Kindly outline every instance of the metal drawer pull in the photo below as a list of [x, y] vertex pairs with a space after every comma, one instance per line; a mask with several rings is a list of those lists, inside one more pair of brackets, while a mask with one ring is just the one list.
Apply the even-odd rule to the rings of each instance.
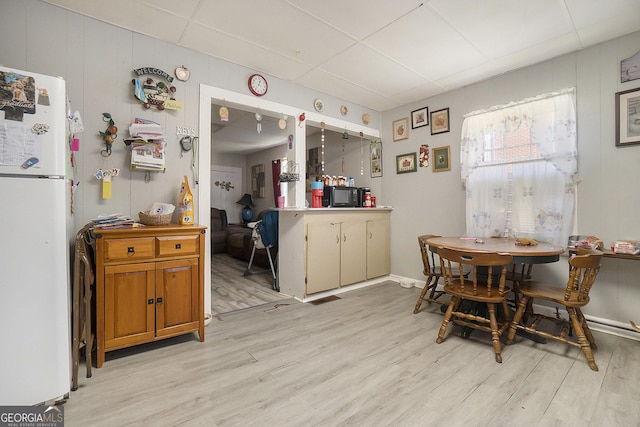
[[128, 256], [132, 256], [135, 255], [135, 248], [133, 247], [129, 247], [128, 246], [127, 251]]
[[156, 300], [156, 303], [162, 303], [163, 301], [162, 297], [158, 297]]
[[178, 243], [175, 245], [175, 249], [181, 249], [181, 245], [182, 244]]
[[148, 299], [148, 304], [152, 304], [154, 303], [154, 299], [152, 298], [150, 299]]

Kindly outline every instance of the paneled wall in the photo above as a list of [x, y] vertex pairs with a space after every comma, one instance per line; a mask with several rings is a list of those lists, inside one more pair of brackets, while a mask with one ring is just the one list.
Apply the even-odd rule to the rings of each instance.
[[[637, 32], [584, 50], [512, 72], [457, 90], [382, 113], [383, 140], [385, 144], [384, 159], [386, 167], [383, 187], [384, 203], [394, 206], [392, 218], [392, 273], [422, 281], [421, 265], [416, 238], [420, 234], [462, 235], [465, 231], [465, 194], [460, 178], [460, 135], [464, 115], [472, 111], [519, 100], [568, 87], [576, 87], [579, 161], [579, 177], [576, 234], [598, 235], [608, 245], [617, 239], [640, 239], [640, 222], [638, 218], [640, 195], [637, 186], [640, 176], [640, 145], [615, 148], [615, 119], [614, 96], [616, 92], [640, 87], [640, 80], [620, 83], [620, 61], [640, 51], [640, 33]], [[628, 327], [628, 320], [640, 320], [637, 306], [640, 301], [640, 262], [605, 259], [591, 302], [585, 311], [593, 318], [615, 326]], [[392, 143], [391, 125], [394, 120], [410, 116], [411, 111], [426, 106], [432, 111], [449, 107], [451, 132], [431, 135], [428, 126], [410, 131], [408, 140]], [[418, 172], [397, 175], [392, 166], [396, 155], [419, 150], [421, 143], [432, 147], [451, 146], [451, 171], [434, 173], [430, 168], [418, 168]], [[567, 279], [566, 257], [559, 264], [535, 266], [535, 277], [562, 282]]]

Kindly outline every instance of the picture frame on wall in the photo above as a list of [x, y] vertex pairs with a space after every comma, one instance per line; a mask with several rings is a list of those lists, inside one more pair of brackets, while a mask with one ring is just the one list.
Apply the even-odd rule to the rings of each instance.
[[429, 125], [429, 118], [428, 107], [423, 107], [423, 108], [412, 111], [411, 115], [412, 123], [412, 129], [414, 129], [425, 126]]
[[450, 131], [449, 112], [449, 108], [446, 108], [431, 112], [430, 118], [431, 126], [431, 135], [433, 135], [448, 132]]
[[615, 93], [615, 124], [616, 128], [615, 145], [619, 147], [640, 144], [640, 88], [638, 88]]
[[259, 165], [255, 165], [251, 167], [251, 173], [252, 195], [255, 198], [265, 198], [265, 167], [263, 163]]
[[382, 142], [378, 140], [375, 140], [370, 142], [370, 174], [371, 178], [381, 177], [383, 176], [382, 159]]
[[449, 145], [444, 147], [438, 147], [432, 149], [432, 171], [435, 172], [449, 171], [451, 167], [450, 162], [450, 149]]
[[401, 119], [393, 121], [393, 140], [394, 142], [406, 139], [408, 138], [408, 117], [406, 117]]
[[409, 153], [398, 155], [396, 157], [396, 170], [397, 174], [407, 173], [412, 172], [417, 172], [417, 157], [415, 152]]

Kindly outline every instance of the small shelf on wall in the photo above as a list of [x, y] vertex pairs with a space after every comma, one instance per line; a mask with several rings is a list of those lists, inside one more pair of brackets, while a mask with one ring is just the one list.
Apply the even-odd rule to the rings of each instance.
[[298, 164], [292, 161], [289, 161], [285, 172], [280, 173], [279, 178], [279, 182], [295, 182], [300, 180], [300, 174], [297, 169], [299, 168]]

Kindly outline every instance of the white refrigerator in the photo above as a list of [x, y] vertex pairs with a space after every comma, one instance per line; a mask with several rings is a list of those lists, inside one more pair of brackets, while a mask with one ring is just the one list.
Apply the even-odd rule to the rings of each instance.
[[0, 67], [0, 405], [31, 405], [59, 400], [69, 394], [71, 365], [70, 356], [70, 308], [69, 239], [67, 229], [69, 183], [66, 177], [66, 115], [65, 82], [60, 78]]

